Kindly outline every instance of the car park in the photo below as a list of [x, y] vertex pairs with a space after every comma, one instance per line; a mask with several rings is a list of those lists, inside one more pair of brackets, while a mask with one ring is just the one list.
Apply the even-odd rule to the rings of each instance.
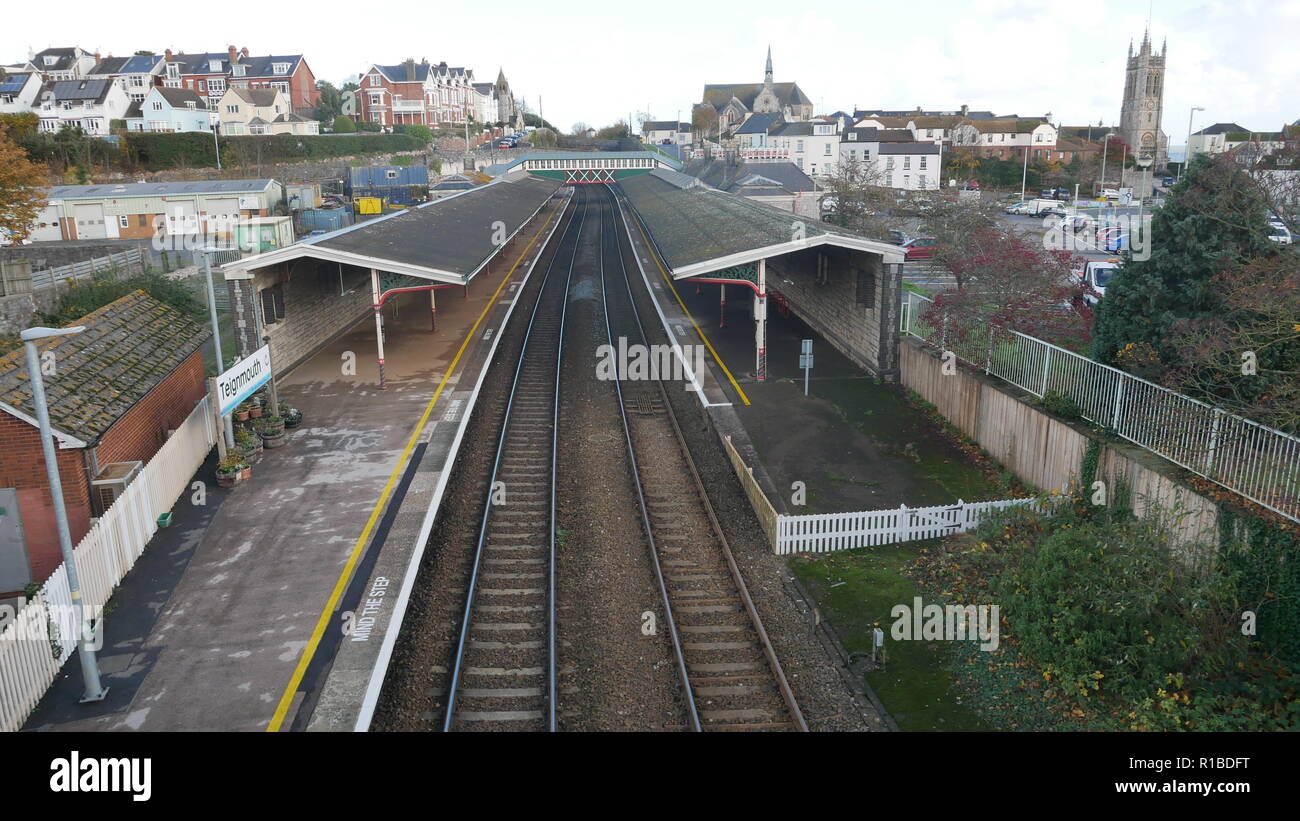
[[1033, 215], [1033, 210], [1032, 203], [1028, 202], [1018, 202], [1010, 204], [1004, 209], [1004, 213], [1011, 215]]

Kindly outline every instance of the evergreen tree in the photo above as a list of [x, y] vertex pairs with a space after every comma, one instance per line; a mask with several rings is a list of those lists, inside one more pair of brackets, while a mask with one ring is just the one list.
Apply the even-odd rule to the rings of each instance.
[[1272, 251], [1265, 232], [1268, 211], [1267, 202], [1257, 185], [1230, 157], [1210, 158], [1203, 155], [1193, 160], [1188, 172], [1150, 223], [1147, 241], [1151, 250], [1148, 260], [1133, 260], [1128, 252], [1099, 305], [1093, 339], [1093, 357], [1111, 363], [1127, 345], [1150, 346], [1165, 365], [1176, 362], [1177, 352], [1168, 342], [1170, 329], [1178, 320], [1208, 318], [1221, 309], [1221, 296], [1210, 282], [1221, 271]]

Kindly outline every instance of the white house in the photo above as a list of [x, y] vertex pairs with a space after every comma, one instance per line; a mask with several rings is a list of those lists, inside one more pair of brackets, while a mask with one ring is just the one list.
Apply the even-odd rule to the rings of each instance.
[[841, 132], [838, 149], [842, 161], [851, 161], [874, 167], [882, 146], [897, 143], [910, 143], [917, 142], [910, 130], [904, 128], [894, 129], [881, 129], [860, 124]]
[[142, 102], [152, 87], [158, 84], [157, 79], [164, 73], [165, 63], [162, 55], [139, 55], [127, 57], [115, 57], [111, 55], [98, 61], [88, 74], [90, 79], [111, 79], [121, 87], [133, 102]]
[[131, 102], [125, 91], [110, 79], [58, 81], [46, 87], [39, 93], [37, 113], [40, 118], [40, 130], [52, 133], [58, 132], [63, 126], [79, 127], [88, 134], [101, 137], [110, 133], [113, 120], [124, 119]]
[[813, 177], [830, 175], [835, 171], [839, 158], [839, 148], [840, 138], [838, 121], [811, 120], [810, 121], [785, 123], [769, 132], [768, 139], [769, 146], [785, 152], [784, 158], [795, 164], [798, 169]]
[[30, 111], [36, 106], [38, 97], [42, 87], [42, 83], [39, 76], [33, 72], [8, 73], [0, 81], [0, 113], [22, 113]]
[[876, 157], [875, 164], [882, 185], [902, 190], [938, 190], [940, 180], [940, 146], [936, 143], [916, 141], [908, 142], [881, 143]]
[[165, 132], [208, 132], [212, 131], [211, 116], [206, 99], [187, 89], [178, 89], [155, 86], [151, 88], [142, 102], [133, 102], [125, 118], [128, 131]]
[[70, 81], [86, 78], [98, 59], [97, 55], [75, 46], [69, 47], [48, 48], [34, 54], [29, 52], [27, 67], [31, 70], [39, 73], [46, 82]]
[[670, 121], [653, 121], [647, 120], [642, 125], [642, 132], [643, 142], [653, 144], [661, 144], [684, 145], [692, 142], [692, 129], [689, 123]]
[[1041, 119], [1000, 119], [984, 121], [967, 121], [952, 129], [952, 143], [957, 146], [974, 148], [979, 155], [987, 158], [1008, 159], [1012, 157], [1022, 157], [1026, 148], [1037, 153], [1056, 146], [1058, 137], [1057, 129], [1049, 123]]
[[319, 129], [318, 122], [293, 113], [287, 96], [278, 88], [252, 88], [230, 87], [221, 97], [217, 107], [221, 134], [228, 136], [290, 134], [317, 134]]

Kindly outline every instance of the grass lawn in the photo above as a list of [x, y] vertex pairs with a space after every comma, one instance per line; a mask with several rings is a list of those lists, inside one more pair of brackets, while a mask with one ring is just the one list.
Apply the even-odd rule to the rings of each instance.
[[860, 549], [815, 557], [798, 556], [791, 559], [790, 567], [814, 596], [823, 615], [834, 626], [848, 652], [870, 652], [872, 628], [879, 626], [885, 631], [888, 655], [886, 668], [868, 674], [867, 681], [903, 731], [980, 731], [993, 729], [976, 712], [958, 688], [953, 675], [954, 648], [947, 643], [927, 641], [895, 641], [890, 638], [891, 609], [902, 602], [910, 605], [921, 589], [901, 571], [915, 559], [919, 543]]

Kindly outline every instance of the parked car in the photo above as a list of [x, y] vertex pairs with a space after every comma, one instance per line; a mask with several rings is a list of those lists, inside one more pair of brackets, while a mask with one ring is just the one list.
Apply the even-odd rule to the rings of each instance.
[[1068, 216], [1066, 210], [1058, 205], [1051, 206], [1039, 209], [1037, 215], [1046, 218], [1064, 218]]
[[1120, 264], [1119, 259], [1111, 259], [1103, 261], [1088, 261], [1079, 273], [1084, 290], [1083, 298], [1085, 303], [1091, 307], [1095, 307], [1103, 297], [1108, 283], [1114, 275]]
[[1176, 180], [1174, 176], [1166, 176], [1161, 181], [1163, 186], [1167, 187], [1171, 187], [1175, 184]]
[[908, 241], [912, 239], [911, 235], [904, 231], [896, 229], [889, 229], [888, 233], [890, 242], [896, 245], [905, 245]]
[[1004, 213], [1011, 215], [1033, 215], [1033, 206], [1031, 202], [1017, 202], [1009, 205], [1004, 209]]
[[915, 260], [930, 259], [934, 257], [937, 250], [938, 243], [936, 239], [929, 237], [916, 237], [905, 242], [902, 247], [906, 250], [905, 259], [909, 261]]
[[1280, 245], [1292, 245], [1294, 240], [1293, 236], [1289, 230], [1285, 225], [1269, 223], [1268, 232], [1268, 239]]
[[1117, 253], [1126, 249], [1129, 241], [1128, 233], [1118, 226], [1111, 226], [1097, 230], [1097, 249], [1113, 253]]

